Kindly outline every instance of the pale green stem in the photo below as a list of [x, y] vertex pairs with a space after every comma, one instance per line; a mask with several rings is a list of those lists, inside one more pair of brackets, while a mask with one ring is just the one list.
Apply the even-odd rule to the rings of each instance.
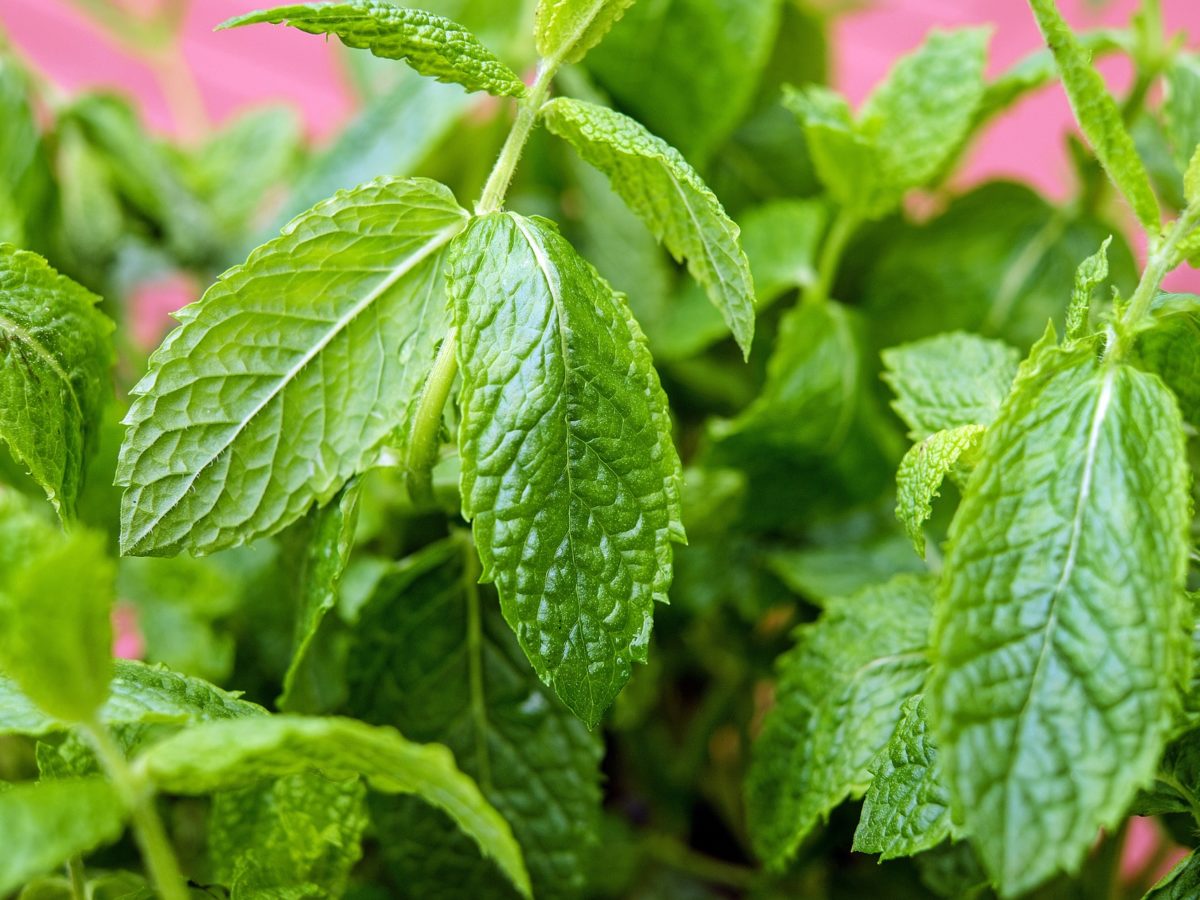
[[539, 68], [537, 78], [524, 97], [519, 100], [516, 117], [475, 209], [478, 215], [484, 215], [501, 210], [506, 197], [519, 160], [549, 92], [550, 85], [558, 67], [553, 61], [544, 61]]
[[443, 410], [455, 380], [458, 370], [455, 352], [457, 340], [456, 329], [452, 328], [441, 345], [415, 411], [406, 459], [406, 477], [410, 499], [421, 504], [428, 504], [433, 501], [432, 472], [439, 449]]
[[842, 208], [838, 213], [829, 230], [818, 262], [817, 279], [813, 286], [804, 294], [804, 302], [820, 304], [828, 299], [843, 255], [849, 240], [860, 223], [858, 216]]
[[97, 721], [82, 726], [98, 756], [102, 766], [129, 809], [134, 833], [148, 871], [160, 897], [164, 900], [188, 900], [189, 893], [165, 829], [156, 809], [153, 789], [133, 773], [120, 750], [103, 724]]
[[88, 900], [85, 870], [82, 861], [79, 856], [74, 856], [68, 861], [67, 868], [71, 885], [72, 897], [76, 900]]

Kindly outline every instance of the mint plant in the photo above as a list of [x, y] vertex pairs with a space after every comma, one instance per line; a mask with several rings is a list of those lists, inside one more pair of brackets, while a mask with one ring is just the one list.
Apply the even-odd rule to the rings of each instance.
[[[1120, 862], [1131, 823], [1145, 817], [1164, 856], [1200, 829], [1191, 437], [1200, 421], [1198, 298], [1162, 287], [1170, 271], [1200, 259], [1200, 65], [1147, 0], [1128, 28], [1073, 33], [1050, 0], [1029, 2], [1048, 47], [989, 79], [987, 28], [932, 32], [857, 109], [823, 83], [826, 15], [792, 2], [540, 0], [527, 8], [433, 0], [425, 11], [378, 0], [333, 0], [248, 13], [218, 29], [278, 25], [339, 41], [363, 108], [331, 147], [309, 152], [285, 110], [256, 110], [215, 131], [180, 106], [189, 140], [153, 138], [124, 98], [94, 93], [67, 98], [10, 50], [0, 55], [0, 564], [0, 895], [70, 897], [593, 896], [1189, 897], [1200, 877], [1194, 854], [1156, 885], [1160, 858], [1132, 872]], [[1029, 92], [1060, 82], [1090, 150], [1074, 138], [1075, 195], [1058, 205], [1011, 181], [959, 191], [950, 176], [986, 123]], [[148, 358], [136, 342], [135, 286], [180, 270], [208, 287]], [[160, 40], [177, 40], [185, 2], [133, 25], [104, 4], [78, 3], [127, 47], [161, 63]], [[1134, 84], [1118, 101], [1092, 66], [1100, 53], [1129, 58]], [[112, 659], [113, 637], [133, 620], [143, 661]], [[1130, 250], [1129, 229], [1145, 237], [1144, 264]]]

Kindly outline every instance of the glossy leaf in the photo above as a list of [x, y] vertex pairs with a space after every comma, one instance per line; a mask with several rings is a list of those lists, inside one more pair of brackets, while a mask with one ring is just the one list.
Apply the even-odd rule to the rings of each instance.
[[754, 747], [747, 782], [747, 803], [751, 836], [757, 853], [769, 866], [780, 869], [811, 830], [848, 796], [860, 796], [871, 783], [870, 763], [889, 740], [901, 717], [903, 702], [921, 690], [928, 666], [926, 652], [933, 590], [929, 579], [904, 575], [845, 599], [831, 602], [818, 622], [797, 629], [797, 645], [779, 659], [774, 708], [769, 712]]
[[113, 324], [94, 307], [100, 299], [53, 269], [41, 257], [6, 244], [0, 245], [0, 436], [18, 461], [44, 490], [64, 521], [73, 518], [86, 466], [95, 447], [102, 409], [110, 394], [109, 371], [113, 358], [110, 341]]
[[985, 436], [980, 458], [950, 531], [934, 638], [934, 669], [926, 696], [956, 807], [992, 876], [1009, 896], [1030, 889], [1059, 870], [1075, 871], [1101, 828], [1112, 827], [1123, 816], [1137, 788], [1149, 784], [1179, 705], [1179, 689], [1191, 663], [1182, 590], [1187, 558], [1188, 482], [1182, 427], [1175, 402], [1158, 379], [1113, 362], [1099, 363], [1090, 348], [1058, 349], [1051, 331], [1023, 366], [1010, 397]]
[[1097, 157], [1144, 227], [1153, 235], [1161, 228], [1161, 213], [1148, 176], [1122, 120], [1121, 112], [1092, 63], [1090, 56], [1062, 18], [1053, 0], [1028, 0], [1043, 36], [1054, 55], [1064, 87], [1078, 123]]
[[71, 858], [116, 840], [124, 830], [125, 809], [115, 789], [100, 777], [20, 784], [0, 792], [0, 832], [4, 837], [4, 851], [0, 856], [0, 893], [7, 895], [35, 876], [43, 874], [64, 864]]
[[885, 368], [883, 377], [896, 396], [892, 406], [909, 427], [910, 438], [920, 441], [940, 431], [990, 423], [996, 416], [1017, 372], [1019, 353], [1002, 342], [956, 331], [883, 351], [882, 357]]
[[1179, 863], [1145, 895], [1144, 900], [1188, 900], [1200, 894], [1200, 859], [1194, 851]]
[[719, 201], [682, 156], [635, 121], [612, 110], [568, 98], [552, 99], [543, 109], [542, 116], [549, 130], [569, 141], [587, 162], [609, 175], [613, 187], [678, 261], [686, 260], [691, 274], [706, 290], [713, 304], [718, 308], [747, 358], [754, 332], [754, 286], [748, 260], [739, 243], [740, 228], [727, 216]]
[[625, 303], [545, 220], [496, 213], [475, 220], [453, 248], [447, 279], [459, 338], [458, 355], [462, 377], [460, 441], [463, 513], [473, 522], [485, 579], [497, 583], [504, 613], [538, 674], [588, 726], [594, 726], [630, 676], [631, 663], [645, 660], [655, 600], [665, 600], [671, 576], [671, 541], [684, 538], [679, 519], [680, 464], [671, 439], [668, 408], [642, 336]]
[[872, 782], [866, 794], [858, 827], [854, 839], [854, 851], [879, 854], [880, 861], [917, 854], [940, 844], [953, 830], [949, 809], [949, 792], [943, 783], [936, 750], [929, 732], [924, 697], [916, 696], [904, 702], [901, 718], [889, 742], [871, 764]]
[[199, 724], [152, 746], [136, 759], [133, 767], [166, 792], [192, 795], [248, 787], [262, 780], [318, 771], [335, 780], [360, 774], [374, 790], [386, 793], [414, 794], [443, 810], [492, 857], [522, 894], [530, 896], [529, 881], [520, 850], [507, 823], [481, 795], [475, 782], [459, 771], [450, 752], [444, 746], [413, 744], [392, 728], [372, 727], [351, 719], [277, 716]]
[[598, 44], [635, 0], [540, 0], [535, 17], [535, 34], [539, 55], [569, 63], [578, 63], [590, 49]]
[[285, 24], [311, 34], [335, 34], [349, 47], [368, 50], [376, 56], [405, 61], [418, 72], [441, 81], [459, 84], [471, 91], [483, 91], [500, 96], [520, 96], [526, 91], [522, 81], [472, 34], [460, 25], [435, 14], [375, 0], [343, 0], [334, 2], [289, 5], [252, 13], [227, 20], [219, 28], [231, 28], [260, 23]]
[[913, 446], [902, 460], [897, 475], [897, 517], [903, 525], [918, 554], [924, 559], [925, 547], [924, 523], [932, 514], [932, 501], [938, 494], [942, 482], [964, 459], [977, 453], [986, 429], [985, 425], [965, 425], [937, 432]]
[[292, 221], [281, 236], [255, 251], [246, 263], [225, 273], [200, 300], [177, 314], [182, 323], [153, 355], [149, 372], [136, 387], [116, 481], [127, 489], [122, 502], [122, 548], [127, 554], [162, 555], [185, 549], [206, 553], [275, 532], [299, 518], [314, 503], [327, 503], [349, 478], [369, 466], [384, 438], [407, 425], [409, 412], [432, 364], [435, 345], [449, 327], [442, 300], [442, 255], [467, 218], [445, 187], [424, 179], [383, 179], [337, 195]]

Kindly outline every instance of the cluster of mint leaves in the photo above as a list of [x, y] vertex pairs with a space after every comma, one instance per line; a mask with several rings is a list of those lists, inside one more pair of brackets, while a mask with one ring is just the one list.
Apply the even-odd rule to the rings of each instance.
[[[45, 249], [82, 282], [119, 292], [128, 233], [200, 273], [246, 244], [254, 203], [293, 151], [289, 125], [272, 115], [253, 117], [192, 152], [149, 142], [115, 97], [82, 97], [56, 112], [57, 193], [49, 188], [32, 114], [0, 121], [0, 433], [62, 528], [38, 502], [0, 487], [0, 731], [34, 739], [40, 781], [0, 786], [0, 821], [13, 851], [0, 862], [0, 889], [188, 896], [158, 795], [209, 795], [207, 878], [238, 896], [341, 895], [374, 829], [399, 871], [455, 880], [463, 896], [595, 890], [584, 860], [598, 848], [601, 744], [593, 730], [621, 693], [611, 724], [630, 753], [655, 754], [654, 704], [643, 677], [656, 601], [681, 603], [717, 684], [695, 718], [714, 758], [727, 716], [752, 736], [744, 794], [745, 815], [717, 778], [707, 792], [767, 869], [760, 873], [692, 857], [673, 844], [653, 845], [667, 864], [733, 888], [802, 891], [813, 855], [809, 836], [848, 797], [863, 798], [854, 848], [884, 860], [916, 855], [927, 890], [958, 896], [1056, 889], [1129, 814], [1195, 816], [1187, 423], [1196, 423], [1196, 298], [1161, 292], [1169, 270], [1200, 255], [1200, 65], [1165, 43], [1157, 3], [1147, 2], [1132, 30], [1073, 35], [1049, 0], [1030, 2], [1050, 48], [989, 82], [987, 31], [938, 32], [902, 61], [857, 113], [833, 91], [811, 84], [785, 90], [800, 151], [823, 197], [769, 201], [741, 215], [743, 233], [681, 153], [632, 118], [576, 96], [549, 97], [559, 69], [580, 62], [624, 15], [617, 48], [592, 68], [632, 112], [654, 89], [627, 80], [620, 57], [650, 23], [662, 42], [689, 38], [706, 53], [722, 13], [664, 14], [630, 0], [541, 0], [535, 26], [538, 72], [528, 86], [468, 29], [434, 14], [371, 0], [285, 6], [227, 22], [287, 24], [516, 105], [473, 212], [431, 178], [378, 177], [322, 200], [320, 167], [293, 193], [309, 207], [179, 314], [180, 324], [150, 359], [123, 428], [105, 422], [114, 330], [103, 300], [18, 245]], [[1147, 237], [1150, 253], [1139, 278], [1126, 248], [1084, 211], [1055, 211], [1010, 185], [989, 185], [954, 202], [924, 227], [899, 220], [912, 190], [939, 186], [982, 125], [1019, 97], [1060, 77], [1082, 132]], [[254, 548], [274, 544], [297, 606], [274, 715], [201, 679], [136, 662], [111, 663], [110, 611], [115, 597], [153, 596], [165, 590], [149, 556], [172, 556], [173, 590], [191, 597], [186, 614], [146, 621], [155, 650], [227, 676], [230, 647], [196, 620], [265, 605]], [[611, 281], [576, 251], [555, 223], [504, 208], [539, 125], [610, 183], [613, 225], [580, 235]], [[722, 179], [720, 109], [682, 96], [667, 114], [646, 108], [659, 130]], [[770, 659], [782, 586], [821, 608], [778, 661], [773, 703], [749, 716], [728, 711]], [[123, 490], [119, 567], [90, 525], [85, 472], [109, 452]], [[79, 858], [131, 828], [151, 882], [126, 872], [86, 877]], [[364, 529], [386, 542], [379, 488], [404, 496], [400, 556], [351, 564]], [[821, 504], [873, 506], [894, 473], [895, 518], [906, 536], [839, 518]], [[1138, 80], [1123, 109], [1092, 68], [1091, 53], [1128, 51]], [[641, 238], [661, 244], [690, 275], [659, 308]], [[770, 352], [751, 392], [739, 393], [757, 317], [767, 325]], [[912, 447], [899, 445], [871, 387], [878, 360]], [[928, 538], [948, 478], [961, 495], [944, 547]], [[1200, 876], [1189, 858], [1152, 895], [1184, 897]], [[0, 66], [0, 98], [21, 109], [23, 74]], [[1162, 122], [1138, 118], [1149, 87], [1168, 85]], [[254, 192], [230, 189], [231, 171], [261, 165]], [[697, 419], [667, 404], [682, 391], [710, 412]], [[353, 129], [331, 156], [367, 157]], [[197, 647], [170, 648], [173, 631], [206, 636]], [[672, 589], [673, 546], [691, 533]], [[572, 96], [596, 93], [567, 67]], [[664, 772], [696, 772], [695, 750]], [[847, 261], [873, 257], [865, 285]], [[979, 259], [970, 226], [996, 245]], [[34, 879], [67, 861], [70, 880]], [[425, 122], [460, 112], [427, 104]]]

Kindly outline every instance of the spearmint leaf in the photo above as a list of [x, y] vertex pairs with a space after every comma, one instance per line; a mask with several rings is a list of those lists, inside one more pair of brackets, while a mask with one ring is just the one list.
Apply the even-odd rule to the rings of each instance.
[[351, 868], [362, 856], [361, 837], [368, 823], [365, 801], [366, 789], [360, 779], [330, 780], [314, 772], [290, 775], [261, 785], [215, 795], [208, 824], [208, 850], [215, 880], [230, 887], [234, 898], [278, 898], [296, 890], [304, 896], [343, 896]]
[[754, 286], [749, 263], [738, 241], [740, 232], [711, 191], [680, 153], [628, 117], [609, 109], [569, 98], [557, 98], [543, 107], [542, 115], [549, 130], [570, 142], [587, 162], [609, 175], [613, 187], [679, 262], [686, 259], [690, 273], [702, 285], [732, 331], [746, 358], [749, 354], [754, 328]]
[[1198, 144], [1186, 168], [1184, 175], [1184, 185], [1185, 199], [1190, 206], [1200, 204], [1200, 144]]
[[4, 853], [0, 855], [0, 894], [7, 895], [32, 878], [58, 867], [70, 858], [115, 841], [123, 833], [126, 810], [116, 790], [101, 777], [20, 784], [0, 792], [0, 832], [4, 837]]
[[854, 838], [854, 851], [877, 854], [881, 862], [903, 856], [911, 856], [934, 847], [950, 836], [952, 829], [949, 792], [943, 785], [936, 749], [928, 732], [926, 707], [923, 696], [917, 695], [904, 702], [901, 718], [887, 745], [878, 755], [870, 766], [873, 779], [866, 793], [860, 820]]
[[[48, 715], [68, 721], [89, 721], [108, 695], [112, 674], [110, 609], [115, 597], [115, 565], [106, 557], [106, 540], [98, 533], [79, 529], [65, 536], [18, 513], [5, 521], [0, 537], [11, 539], [13, 527], [26, 531], [17, 538], [25, 545], [20, 559], [14, 562], [10, 544], [0, 576], [0, 668], [18, 684], [24, 695]], [[0, 504], [0, 515], [12, 512]]]
[[880, 536], [862, 537], [829, 545], [795, 550], [775, 550], [766, 555], [764, 563], [790, 590], [817, 606], [825, 607], [833, 600], [850, 596], [871, 585], [886, 581], [897, 574], [925, 572], [925, 567], [912, 554], [910, 541], [901, 533], [890, 533]]
[[0, 51], [0, 191], [10, 209], [11, 223], [5, 239], [13, 238], [13, 243], [33, 244], [41, 249], [47, 235], [38, 231], [44, 208], [53, 190], [53, 178], [34, 112], [29, 99], [29, 78], [12, 57]]
[[1194, 851], [1177, 865], [1145, 895], [1144, 900], [1189, 900], [1200, 894], [1200, 856]]
[[285, 24], [311, 34], [335, 34], [348, 47], [368, 50], [377, 57], [404, 61], [421, 74], [445, 82], [460, 84], [470, 91], [485, 91], [494, 95], [519, 97], [525, 93], [524, 83], [471, 33], [453, 21], [425, 11], [398, 6], [384, 0], [346, 0], [337, 2], [286, 5], [229, 19], [217, 28], [224, 29], [260, 23]]
[[604, 41], [587, 56], [586, 65], [601, 87], [623, 109], [702, 168], [718, 146], [731, 134], [751, 106], [779, 27], [781, 0], [765, 0], [748, 4], [742, 0], [672, 0], [668, 2], [634, 2]]
[[926, 655], [933, 589], [930, 579], [903, 575], [849, 598], [831, 602], [819, 621], [796, 629], [797, 645], [780, 658], [774, 705], [754, 746], [746, 784], [749, 827], [756, 853], [772, 868], [782, 867], [805, 837], [836, 806], [849, 796], [860, 796], [871, 783], [870, 763], [887, 743], [901, 718], [903, 701], [920, 692], [928, 666]]
[[1159, 376], [1176, 397], [1184, 420], [1194, 425], [1200, 424], [1200, 318], [1195, 314], [1186, 313], [1167, 317], [1156, 322], [1154, 326], [1138, 335], [1134, 349], [1138, 366]]
[[397, 428], [403, 429], [433, 361], [435, 343], [448, 329], [441, 270], [444, 250], [467, 220], [447, 188], [429, 180], [382, 178], [321, 203], [289, 224], [279, 237], [255, 251], [244, 265], [228, 270], [197, 302], [178, 313], [181, 324], [152, 356], [149, 372], [136, 387], [116, 479], [123, 487], [121, 547], [130, 555], [168, 555], [184, 548], [204, 554], [281, 530], [315, 503], [327, 503], [349, 478], [369, 466], [380, 444]]
[[[595, 850], [599, 825], [601, 737], [591, 733], [539, 682], [504, 621], [491, 591], [481, 594], [476, 582], [475, 550], [464, 537], [439, 542], [392, 566], [362, 610], [348, 656], [349, 712], [369, 722], [392, 722], [413, 740], [442, 742], [450, 747], [463, 771], [475, 778], [485, 796], [507, 820], [524, 852], [536, 897], [573, 896], [583, 889], [583, 874]], [[496, 891], [496, 869], [442, 816], [411, 798], [372, 798], [372, 817], [377, 827], [393, 837], [383, 851], [398, 877], [416, 893], [452, 883], [463, 896], [490, 896]]]
[[446, 812], [489, 855], [524, 896], [530, 896], [529, 880], [520, 850], [507, 823], [483, 797], [474, 781], [459, 771], [449, 750], [437, 744], [420, 745], [407, 740], [393, 728], [373, 727], [351, 719], [280, 716], [201, 723], [151, 746], [134, 761], [135, 770], [150, 778], [162, 791], [191, 795], [249, 787], [262, 780], [318, 771], [334, 781], [360, 774], [374, 790], [394, 794], [414, 794]]
[[65, 120], [57, 131], [56, 167], [59, 174], [59, 210], [61, 217], [61, 230], [65, 253], [85, 269], [102, 267], [110, 264], [125, 233], [127, 223], [107, 163], [89, 143], [76, 123]]
[[113, 360], [110, 339], [113, 323], [95, 308], [100, 299], [50, 267], [40, 256], [0, 243], [0, 436], [16, 459], [43, 489], [64, 522], [73, 518], [85, 470], [96, 444], [103, 407], [110, 393], [109, 370]]
[[859, 115], [858, 130], [876, 148], [882, 181], [900, 193], [923, 184], [937, 175], [968, 134], [984, 92], [984, 77], [989, 30], [980, 27], [946, 32], [934, 31], [919, 49], [896, 64], [883, 84], [869, 97]]
[[1107, 280], [1109, 271], [1107, 252], [1112, 240], [1110, 235], [1101, 245], [1097, 252], [1080, 263], [1076, 273], [1071, 302], [1068, 308], [1066, 323], [1066, 337], [1068, 341], [1078, 340], [1085, 336], [1092, 299], [1095, 290]]
[[625, 303], [545, 220], [500, 213], [476, 218], [452, 249], [447, 280], [458, 333], [458, 356], [463, 379], [459, 441], [463, 514], [472, 521], [486, 580], [497, 583], [504, 614], [538, 674], [589, 727], [594, 727], [630, 676], [631, 663], [645, 661], [655, 600], [665, 601], [671, 578], [671, 542], [684, 539], [679, 517], [680, 463], [673, 445], [667, 403], [641, 333]]
[[960, 332], [931, 337], [883, 351], [884, 380], [897, 396], [892, 406], [908, 426], [912, 440], [920, 441], [940, 431], [971, 425], [987, 425], [995, 418], [1017, 372], [1020, 358], [1018, 351], [1003, 342]]
[[1162, 111], [1168, 134], [1174, 152], [1172, 157], [1180, 170], [1186, 169], [1200, 143], [1200, 57], [1186, 52], [1177, 55], [1165, 74], [1165, 94]]
[[1173, 813], [1186, 813], [1195, 817], [1200, 811], [1200, 732], [1193, 730], [1184, 733], [1169, 744], [1160, 761], [1153, 784], [1141, 792], [1131, 808], [1134, 813], [1143, 816]]
[[[1180, 705], [1179, 690], [1189, 671], [1191, 649], [1182, 590], [1188, 555], [1189, 482], [1182, 427], [1175, 401], [1157, 378], [1112, 361], [1099, 362], [1088, 347], [1058, 349], [1051, 330], [1023, 365], [1010, 396], [984, 438], [982, 453], [951, 526], [934, 633], [934, 665], [926, 696], [955, 805], [988, 870], [1005, 895], [1021, 894], [1059, 870], [1076, 870], [1100, 828], [1112, 827], [1124, 815], [1136, 790], [1149, 784]], [[1087, 767], [1078, 765], [1086, 747]]]
[[1090, 56], [1063, 19], [1053, 0], [1028, 0], [1045, 40], [1054, 55], [1064, 87], [1080, 128], [1111, 179], [1130, 204], [1136, 216], [1150, 234], [1157, 234], [1161, 227], [1161, 213], [1147, 173], [1138, 155], [1131, 136], [1124, 125], [1120, 111], [1092, 63]]
[[935, 433], [912, 447], [902, 460], [897, 475], [897, 498], [896, 513], [918, 554], [925, 558], [925, 539], [923, 524], [932, 514], [932, 501], [936, 497], [944, 479], [964, 457], [974, 455], [979, 449], [986, 425], [965, 425]]
[[283, 692], [277, 704], [280, 709], [291, 711], [298, 698], [297, 693], [304, 690], [298, 681], [306, 675], [313, 677], [311, 669], [306, 666], [306, 657], [324, 617], [337, 603], [340, 581], [348, 563], [358, 518], [358, 498], [361, 491], [361, 481], [354, 481], [326, 506], [312, 514], [312, 520], [304, 535], [306, 541], [299, 569], [294, 573], [299, 587], [295, 645], [292, 658], [284, 677]]
[[578, 63], [590, 49], [596, 46], [635, 0], [541, 0], [537, 9], [535, 21], [535, 34], [538, 52], [544, 58], [550, 58], [568, 63]]
[[814, 451], [834, 449], [846, 438], [853, 421], [861, 379], [860, 323], [852, 309], [834, 302], [815, 304], [800, 302], [787, 311], [781, 321], [779, 335], [768, 364], [766, 384], [754, 402], [733, 421], [714, 423], [712, 434], [730, 454], [758, 454], [764, 444], [787, 451]]

